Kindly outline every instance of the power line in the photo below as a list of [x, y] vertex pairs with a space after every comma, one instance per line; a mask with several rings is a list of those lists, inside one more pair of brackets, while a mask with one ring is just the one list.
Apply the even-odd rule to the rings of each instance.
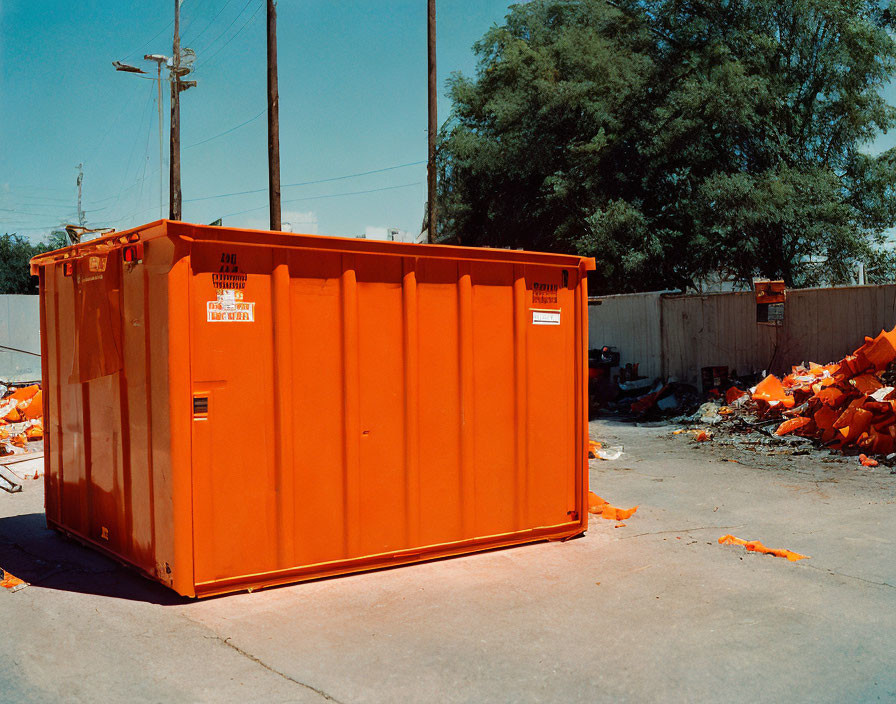
[[[327, 199], [380, 192], [407, 188], [422, 185], [421, 181], [393, 186], [349, 192], [332, 194], [327, 194], [316, 196], [310, 196], [283, 201], [284, 204], [289, 203], [300, 202], [312, 200]], [[153, 205], [141, 210], [135, 211], [125, 216], [111, 220], [107, 224], [116, 223], [129, 219], [143, 212], [154, 209], [157, 206]], [[259, 207], [231, 213], [221, 216], [222, 218], [234, 216], [265, 209], [269, 205], [264, 205]], [[60, 227], [59, 223], [40, 227], [18, 228], [15, 229], [25, 231], [51, 229]]]
[[191, 44], [195, 44], [198, 40], [214, 23], [217, 19], [222, 13], [230, 4], [233, 0], [228, 0], [215, 15], [212, 19], [203, 29], [197, 36], [192, 39]]
[[[306, 197], [287, 200], [283, 201], [283, 204], [313, 200], [325, 199], [348, 196], [365, 194], [405, 188], [421, 185], [421, 181], [393, 186], [350, 192]], [[222, 215], [221, 218], [234, 216], [265, 209], [269, 205], [265, 205], [258, 207]]]
[[184, 147], [185, 150], [208, 142], [230, 133], [256, 120], [267, 112], [267, 109], [263, 110], [255, 116], [244, 122], [216, 135], [212, 136]]
[[16, 231], [10, 234], [16, 234], [20, 231], [24, 231], [45, 230], [57, 229], [61, 227], [61, 221], [51, 225], [42, 226], [24, 227], [20, 227], [10, 228]]
[[[60, 203], [65, 204], [70, 204], [73, 200], [70, 198], [57, 198], [34, 195], [23, 194], [15, 196], [18, 199], [26, 199], [30, 201], [39, 201], [41, 202], [28, 203], [29, 207], [32, 205], [44, 207], [44, 205], [49, 206]], [[5, 194], [0, 191], [0, 197], [14, 194]]]
[[144, 44], [137, 49], [133, 51], [124, 58], [127, 60], [133, 56], [137, 55], [144, 49], [149, 46], [160, 36], [170, 28], [173, 24], [173, 20], [171, 20], [157, 33], [149, 40]]
[[[141, 112], [141, 119], [138, 127], [135, 133], [135, 138], [130, 150], [125, 171], [122, 178], [123, 183], [128, 181], [128, 175], [130, 171], [130, 167], [136, 147], [139, 141], [142, 131], [144, 121], [151, 106], [155, 91], [155, 86], [151, 86], [146, 104]], [[126, 191], [130, 190], [133, 186], [128, 188], [122, 187], [116, 197], [116, 202], [111, 206], [113, 209], [118, 208], [122, 196]], [[134, 183], [135, 186], [140, 184], [139, 180]], [[152, 125], [150, 120], [149, 127], [151, 130]]]
[[[280, 188], [294, 187], [345, 180], [352, 178], [360, 177], [419, 165], [426, 163], [425, 161], [417, 161], [408, 163], [357, 173], [322, 179], [286, 184], [282, 184]], [[194, 202], [215, 199], [240, 195], [248, 195], [258, 193], [266, 192], [268, 188], [262, 188], [238, 192], [195, 198], [185, 200], [185, 202]]]
[[200, 0], [198, 5], [195, 7], [195, 11], [191, 13], [191, 17], [187, 21], [185, 25], [181, 30], [181, 36], [183, 37], [199, 16], [201, 8], [205, 1], [206, 0]]
[[264, 0], [262, 0], [258, 5], [255, 11], [236, 33], [235, 33], [220, 47], [210, 56], [202, 62], [201, 66], [205, 65], [218, 54], [234, 39], [254, 20], [260, 10], [265, 4]]
[[202, 49], [203, 53], [206, 51], [225, 35], [249, 6], [252, 0], [247, 0], [247, 1], [228, 26], [213, 40]]

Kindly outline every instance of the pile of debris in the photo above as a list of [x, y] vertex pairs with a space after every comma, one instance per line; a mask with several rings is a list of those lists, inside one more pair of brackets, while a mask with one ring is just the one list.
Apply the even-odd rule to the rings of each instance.
[[822, 447], [848, 455], [857, 455], [862, 465], [870, 468], [879, 463], [869, 456], [876, 455], [885, 458], [888, 465], [896, 465], [896, 328], [872, 338], [866, 337], [863, 345], [839, 362], [824, 365], [813, 363], [793, 367], [791, 373], [781, 378], [768, 374], [749, 390], [732, 385], [718, 399], [705, 402], [693, 414], [675, 419], [679, 423], [701, 426], [677, 430], [674, 434], [691, 433], [697, 441], [713, 440], [714, 432], [707, 425], [717, 430], [724, 428], [734, 431], [762, 432], [769, 436], [764, 442], [785, 442], [790, 445], [814, 442]]
[[896, 328], [889, 332], [883, 331], [875, 338], [866, 337], [864, 344], [840, 362], [824, 365], [811, 363], [808, 367], [798, 366], [782, 379], [770, 375], [753, 388], [750, 396], [760, 416], [772, 417], [779, 415], [783, 420], [775, 431], [778, 436], [793, 434], [819, 441], [827, 447], [851, 453], [856, 451], [885, 456], [896, 452], [896, 386], [892, 385], [892, 366], [896, 360]]
[[28, 453], [28, 443], [43, 440], [43, 405], [40, 385], [33, 384], [17, 388], [10, 388], [0, 385], [0, 457], [9, 455]]

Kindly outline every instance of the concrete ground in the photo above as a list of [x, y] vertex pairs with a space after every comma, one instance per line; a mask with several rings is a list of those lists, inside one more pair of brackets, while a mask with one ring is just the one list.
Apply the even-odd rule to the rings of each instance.
[[[0, 617], [4, 636], [0, 664], [0, 690], [4, 701], [315, 702], [704, 702], [830, 702], [896, 700], [896, 577], [894, 491], [896, 480], [888, 468], [860, 469], [854, 460], [828, 463], [805, 457], [768, 458], [694, 443], [663, 428], [646, 428], [598, 420], [591, 425], [592, 437], [624, 444], [625, 454], [614, 462], [592, 461], [591, 488], [619, 507], [641, 506], [624, 528], [596, 517], [585, 537], [196, 602], [186, 601], [45, 529], [40, 482], [29, 483], [20, 495], [0, 494], [0, 565], [32, 584], [15, 593], [0, 589]], [[725, 532], [808, 555], [812, 559], [792, 562], [716, 543]]]

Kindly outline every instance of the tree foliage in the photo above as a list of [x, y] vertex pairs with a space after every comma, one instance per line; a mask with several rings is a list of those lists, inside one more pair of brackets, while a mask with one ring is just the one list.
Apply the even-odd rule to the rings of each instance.
[[0, 237], [0, 294], [38, 294], [38, 278], [30, 274], [30, 259], [38, 254], [66, 245], [65, 232], [52, 234], [46, 243], [33, 244], [28, 240], [16, 234], [5, 234]]
[[896, 149], [874, 157], [865, 152], [873, 138], [896, 125], [896, 112], [879, 93], [896, 71], [896, 44], [888, 32], [896, 28], [892, 13], [875, 0], [535, 0], [516, 6], [474, 46], [480, 62], [474, 79], [455, 74], [448, 83], [455, 110], [442, 132], [439, 148], [442, 232], [467, 244], [575, 251], [598, 258], [599, 286], [605, 292], [695, 287], [700, 280], [717, 274], [747, 282], [755, 275], [785, 279], [789, 285], [848, 282], [858, 260], [866, 263], [871, 278], [889, 278], [893, 269], [882, 234], [896, 222]]

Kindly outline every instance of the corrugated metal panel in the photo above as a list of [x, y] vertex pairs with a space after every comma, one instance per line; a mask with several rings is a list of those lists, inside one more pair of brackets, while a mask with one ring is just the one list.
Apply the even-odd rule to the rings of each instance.
[[620, 352], [622, 364], [639, 363], [639, 374], [649, 377], [658, 377], [662, 375], [662, 357], [660, 307], [661, 292], [646, 293], [592, 298], [589, 302], [589, 347], [593, 349], [607, 345], [615, 348]]
[[664, 375], [699, 386], [701, 368], [709, 366], [726, 366], [735, 373], [743, 375], [767, 370], [777, 373], [787, 372], [792, 365], [809, 361], [826, 362], [840, 359], [862, 344], [864, 337], [896, 326], [896, 285], [788, 290], [783, 325], [757, 324], [755, 298], [753, 292], [733, 292], [703, 295], [681, 295], [653, 293], [612, 296], [595, 299], [590, 306], [590, 347], [609, 345], [619, 348], [623, 362], [639, 362], [643, 375], [657, 377]]
[[40, 379], [40, 354], [39, 297], [35, 295], [17, 295], [5, 294], [0, 296], [0, 346], [13, 349], [0, 349], [0, 380], [16, 382], [36, 380]]

